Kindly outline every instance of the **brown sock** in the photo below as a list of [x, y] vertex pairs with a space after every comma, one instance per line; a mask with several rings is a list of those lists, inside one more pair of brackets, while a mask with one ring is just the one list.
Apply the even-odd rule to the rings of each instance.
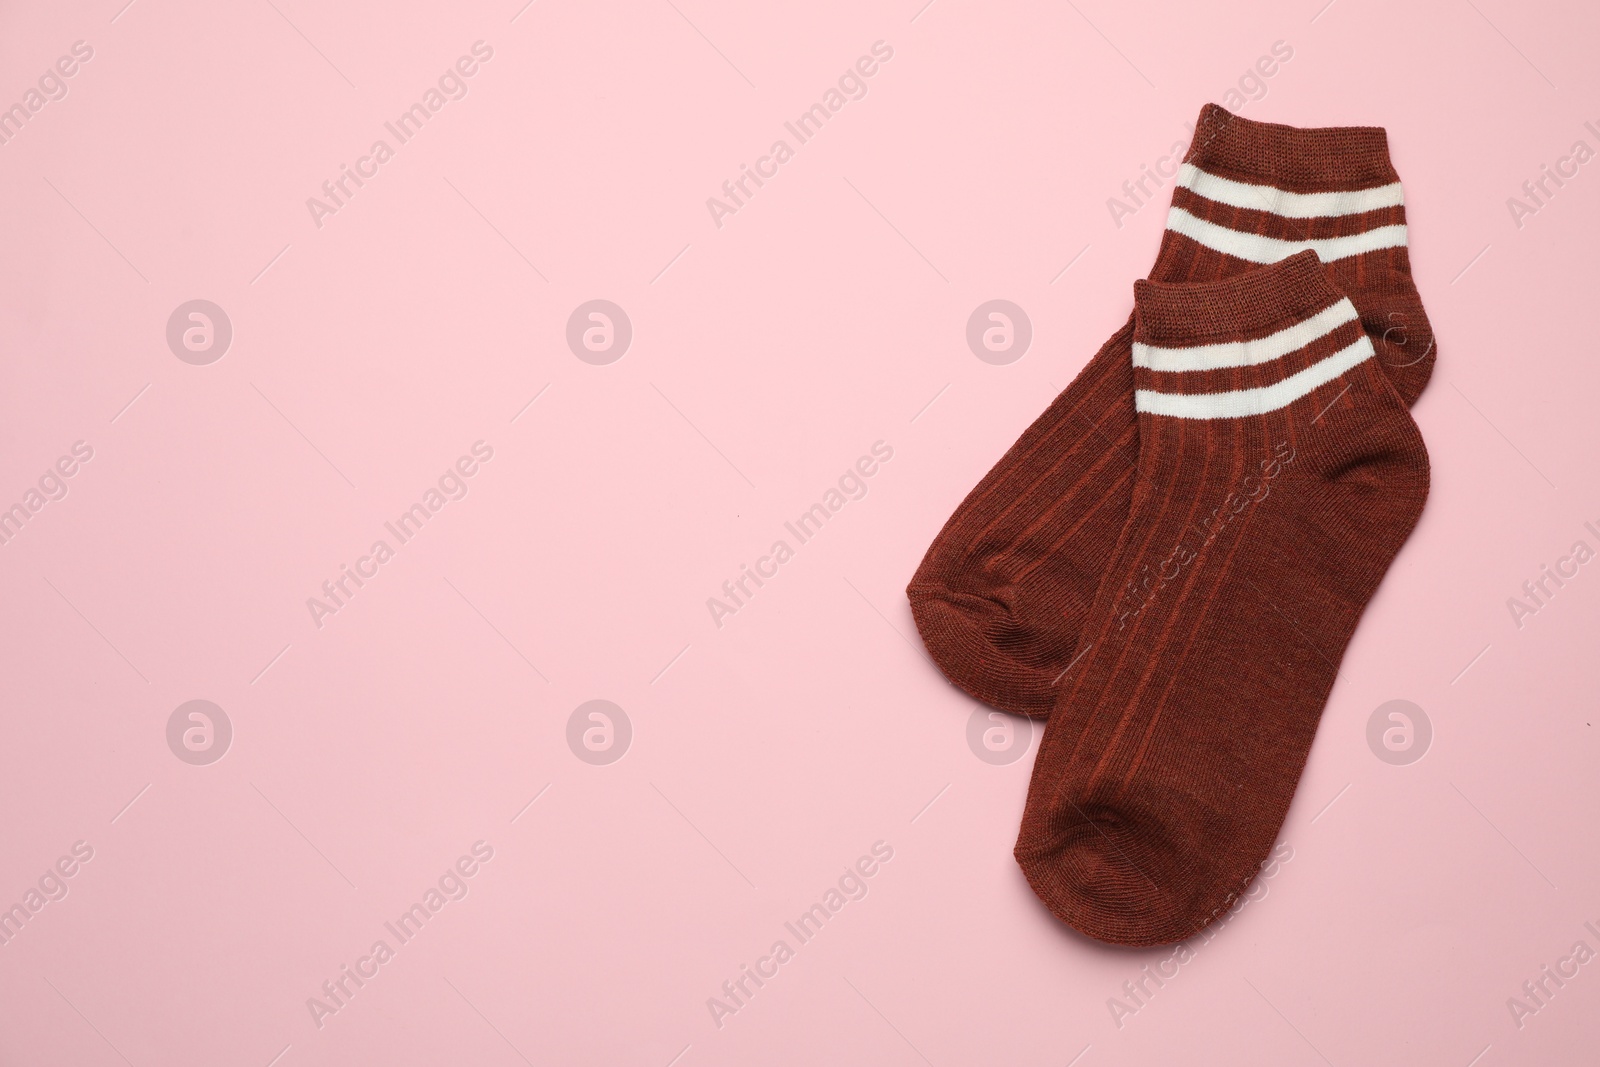
[[[963, 501], [934, 540], [907, 589], [915, 620], [931, 656], [951, 682], [990, 706], [1036, 717], [1047, 716], [1080, 650], [1079, 633], [1134, 497], [1138, 443], [1130, 354], [1131, 320], [1099, 352]], [[1382, 367], [1408, 405], [1421, 392], [1436, 359], [1432, 334], [1410, 275], [1400, 189], [1381, 128], [1302, 129], [1241, 119], [1214, 104], [1203, 108], [1192, 145], [1178, 174], [1168, 226], [1151, 280], [1165, 282], [1214, 281], [1234, 276], [1309, 247], [1319, 251], [1331, 280], [1356, 305]]]
[[1229, 281], [1196, 284], [1137, 283], [1133, 352], [1141, 475], [1126, 523], [1084, 627], [1082, 662], [1065, 684], [1041, 742], [1015, 854], [1033, 889], [1059, 918], [1092, 937], [1124, 945], [1154, 945], [1183, 940], [1226, 912], [1268, 855], [1291, 801], [1340, 659], [1361, 613], [1419, 516], [1430, 484], [1427, 451], [1401, 397], [1377, 361], [1354, 305], [1332, 286], [1315, 253], [1305, 252]]

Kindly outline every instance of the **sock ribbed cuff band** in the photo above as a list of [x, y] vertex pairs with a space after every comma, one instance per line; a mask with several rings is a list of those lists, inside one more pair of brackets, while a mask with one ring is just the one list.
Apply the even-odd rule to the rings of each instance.
[[1132, 353], [1136, 382], [1135, 407], [1139, 413], [1189, 419], [1231, 419], [1261, 415], [1284, 408], [1341, 376], [1373, 355], [1373, 346], [1363, 331], [1354, 305], [1329, 283], [1316, 254], [1310, 251], [1222, 282], [1182, 285], [1136, 282], [1135, 332]]
[[1343, 295], [1330, 283], [1315, 251], [1306, 250], [1277, 262], [1228, 279], [1213, 282], [1176, 284], [1142, 280], [1134, 282], [1136, 350], [1139, 346], [1184, 347], [1257, 339], [1337, 303]]
[[1203, 106], [1185, 162], [1207, 173], [1243, 182], [1297, 192], [1365, 189], [1398, 183], [1399, 179], [1390, 159], [1386, 131], [1380, 127], [1343, 127], [1301, 128], [1244, 119], [1213, 103]]

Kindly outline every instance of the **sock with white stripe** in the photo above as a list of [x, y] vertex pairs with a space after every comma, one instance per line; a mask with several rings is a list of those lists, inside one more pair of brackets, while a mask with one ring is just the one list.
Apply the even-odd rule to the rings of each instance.
[[1213, 104], [1202, 110], [1190, 150], [1180, 168], [1158, 264], [1150, 279], [1167, 282], [1220, 280], [1255, 265], [1276, 262], [1308, 247], [1318, 253], [1333, 284], [1349, 296], [1375, 346], [1375, 357], [1407, 405], [1415, 402], [1429, 379], [1436, 357], [1433, 333], [1411, 276], [1403, 191], [1390, 158], [1385, 130], [1375, 127], [1305, 129], [1242, 119]]
[[[1083, 650], [1078, 636], [1131, 504], [1137, 478], [1138, 426], [1134, 408], [1130, 318], [962, 502], [933, 542], [907, 589], [916, 624], [932, 657], [949, 680], [980, 701], [1017, 713], [1045, 718]], [[1199, 282], [1229, 278], [1308, 248], [1318, 251], [1334, 284], [1348, 295], [1374, 345], [1375, 358], [1408, 404], [1421, 392], [1435, 361], [1433, 337], [1410, 274], [1401, 191], [1382, 128], [1302, 129], [1242, 119], [1215, 105], [1204, 107], [1182, 167], [1152, 281]]]
[[1094, 938], [1119, 944], [1154, 945], [1184, 940], [1226, 912], [1268, 856], [1294, 793], [1341, 657], [1363, 610], [1421, 513], [1429, 485], [1428, 458], [1420, 435], [1349, 300], [1331, 285], [1314, 252], [1307, 251], [1232, 280], [1196, 284], [1137, 283], [1133, 351], [1140, 473], [1128, 517], [1083, 630], [1082, 662], [1064, 684], [1041, 743], [1015, 854], [1035, 892], [1060, 919]]

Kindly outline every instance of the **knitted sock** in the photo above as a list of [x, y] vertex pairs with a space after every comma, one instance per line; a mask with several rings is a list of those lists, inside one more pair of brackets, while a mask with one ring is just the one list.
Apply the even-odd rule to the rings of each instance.
[[[1080, 650], [1079, 633], [1134, 497], [1138, 443], [1130, 355], [1131, 320], [1099, 352], [963, 501], [934, 540], [907, 589], [917, 626], [934, 661], [950, 681], [985, 704], [1036, 717], [1047, 716]], [[1333, 283], [1348, 294], [1374, 344], [1377, 360], [1408, 404], [1422, 391], [1434, 363], [1433, 337], [1410, 275], [1401, 191], [1381, 128], [1302, 129], [1241, 119], [1214, 104], [1205, 106], [1178, 177], [1166, 231], [1151, 279], [1168, 283], [1225, 279], [1312, 247], [1320, 254]]]
[[1230, 281], [1189, 285], [1136, 282], [1133, 348], [1140, 476], [1127, 521], [1083, 629], [1084, 659], [1065, 686], [1041, 741], [1015, 854], [1034, 890], [1059, 918], [1094, 938], [1132, 946], [1182, 941], [1225, 912], [1267, 858], [1290, 803], [1340, 660], [1361, 613], [1419, 516], [1430, 484], [1427, 451], [1401, 397], [1380, 366], [1353, 304], [1331, 285], [1314, 252], [1306, 252]]

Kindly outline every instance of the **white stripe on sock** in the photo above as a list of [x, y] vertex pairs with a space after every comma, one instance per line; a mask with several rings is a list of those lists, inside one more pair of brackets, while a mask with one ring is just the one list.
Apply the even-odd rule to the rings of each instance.
[[1240, 418], [1263, 414], [1280, 409], [1345, 373], [1375, 354], [1369, 338], [1364, 333], [1357, 341], [1313, 365], [1281, 381], [1269, 386], [1211, 394], [1186, 395], [1162, 393], [1143, 389], [1136, 390], [1136, 409], [1141, 412], [1179, 418], [1202, 419]]
[[1386, 225], [1356, 235], [1299, 241], [1288, 241], [1234, 230], [1201, 219], [1174, 205], [1169, 212], [1166, 228], [1184, 235], [1209, 248], [1255, 263], [1274, 263], [1306, 249], [1313, 249], [1324, 263], [1383, 248], [1407, 246], [1406, 226], [1402, 224]]
[[1304, 347], [1347, 323], [1358, 319], [1358, 312], [1350, 301], [1346, 298], [1304, 320], [1262, 338], [1247, 341], [1219, 343], [1181, 348], [1158, 347], [1135, 341], [1132, 347], [1133, 365], [1161, 372], [1184, 372], [1257, 365], [1271, 361]]
[[1178, 184], [1205, 198], [1231, 206], [1268, 212], [1287, 218], [1310, 218], [1343, 216], [1403, 205], [1403, 188], [1399, 182], [1368, 189], [1300, 194], [1270, 186], [1240, 182], [1208, 173], [1193, 165], [1185, 163], [1180, 166]]

